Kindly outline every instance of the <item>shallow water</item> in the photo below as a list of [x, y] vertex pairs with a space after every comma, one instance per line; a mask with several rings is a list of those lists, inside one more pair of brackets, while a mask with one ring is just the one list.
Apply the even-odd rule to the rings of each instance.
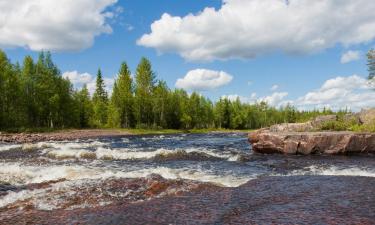
[[[151, 222], [156, 212], [164, 207], [168, 209], [168, 205], [179, 203], [179, 197], [185, 196], [182, 204], [189, 209], [192, 205], [196, 209], [206, 201], [222, 204], [220, 199], [202, 197], [199, 193], [215, 193], [223, 198], [230, 196], [231, 202], [226, 209], [215, 212], [215, 203], [208, 209], [206, 217], [200, 220], [197, 211], [186, 210], [186, 220], [167, 220], [168, 215], [159, 219], [160, 223], [190, 223], [187, 218], [194, 218], [192, 224], [201, 223], [249, 222], [255, 223], [259, 222], [250, 210], [237, 217], [217, 217], [213, 215], [230, 213], [233, 208], [245, 208], [250, 206], [233, 203], [233, 198], [240, 202], [258, 198], [267, 198], [271, 194], [262, 192], [254, 196], [244, 194], [262, 187], [289, 199], [287, 186], [298, 181], [303, 189], [324, 182], [328, 189], [340, 189], [350, 197], [354, 184], [364, 183], [361, 188], [370, 192], [356, 197], [356, 202], [373, 209], [374, 203], [368, 203], [368, 199], [375, 201], [375, 186], [370, 184], [374, 182], [375, 170], [375, 155], [341, 156], [323, 156], [319, 155], [303, 156], [264, 155], [253, 153], [244, 133], [214, 133], [210, 134], [189, 134], [134, 136], [58, 142], [46, 142], [33, 144], [15, 145], [0, 144], [0, 223], [73, 223], [72, 214], [80, 215], [75, 220], [92, 224], [99, 220], [92, 218], [118, 218], [113, 221], [103, 219], [100, 223], [117, 224], [122, 223], [126, 214], [131, 224], [142, 223], [142, 219], [131, 216], [138, 214], [131, 207], [150, 206], [149, 216], [144, 218], [144, 222]], [[354, 218], [361, 223], [373, 222], [374, 210]], [[347, 199], [349, 205], [339, 208], [344, 211], [354, 202]], [[331, 194], [323, 197], [321, 193], [321, 200], [332, 198]], [[266, 208], [272, 211], [272, 202], [268, 202]], [[42, 216], [53, 211], [54, 217]], [[274, 208], [275, 214], [281, 210]], [[321, 223], [327, 220], [316, 220]], [[288, 202], [295, 206], [299, 204]], [[124, 216], [116, 217], [119, 213]]]

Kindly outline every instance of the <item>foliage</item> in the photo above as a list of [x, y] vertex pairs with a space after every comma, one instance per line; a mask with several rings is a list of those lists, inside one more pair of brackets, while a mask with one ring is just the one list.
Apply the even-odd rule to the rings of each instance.
[[368, 64], [367, 62], [369, 74], [369, 79], [373, 79], [375, 76], [375, 50], [373, 49], [371, 49], [367, 54], [367, 58]]
[[[5, 53], [0, 50], [0, 129], [20, 131], [25, 130], [48, 129], [104, 127], [132, 129], [137, 128], [141, 132], [151, 128], [159, 130], [198, 130], [196, 131], [219, 129], [225, 130], [230, 129], [255, 129], [285, 122], [303, 122], [319, 115], [325, 115], [334, 113], [328, 109], [308, 111], [299, 111], [290, 105], [280, 108], [271, 107], [264, 102], [251, 104], [242, 102], [238, 99], [234, 100], [223, 98], [214, 103], [207, 98], [196, 92], [189, 94], [181, 89], [170, 90], [165, 81], [157, 80], [150, 61], [146, 58], [142, 58], [136, 70], [134, 82], [130, 70], [124, 61], [121, 66], [113, 88], [112, 95], [108, 96], [106, 91], [102, 71], [98, 70], [96, 81], [96, 89], [92, 98], [85, 84], [81, 90], [73, 90], [72, 85], [68, 79], [62, 78], [60, 71], [52, 61], [50, 53], [41, 52], [36, 63], [30, 56], [26, 56], [21, 66], [10, 62]], [[341, 129], [341, 124], [327, 124], [327, 129]]]

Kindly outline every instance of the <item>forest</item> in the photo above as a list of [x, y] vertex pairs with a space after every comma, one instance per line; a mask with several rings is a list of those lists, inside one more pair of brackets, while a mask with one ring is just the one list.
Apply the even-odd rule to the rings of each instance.
[[110, 96], [106, 91], [101, 70], [97, 72], [95, 93], [91, 96], [86, 86], [80, 89], [75, 89], [70, 81], [62, 77], [59, 69], [53, 61], [50, 52], [41, 52], [37, 60], [29, 56], [25, 57], [22, 63], [13, 63], [9, 60], [4, 52], [0, 50], [0, 130], [7, 131], [24, 131], [44, 128], [51, 129], [80, 128], [116, 128], [169, 129], [255, 129], [283, 122], [298, 122], [305, 121], [318, 115], [334, 113], [330, 109], [306, 111], [300, 111], [290, 105], [279, 108], [272, 107], [265, 102], [249, 103], [242, 102], [238, 99], [230, 101], [227, 97], [214, 102], [197, 92], [189, 93], [182, 89], [170, 89], [165, 81], [157, 79], [151, 63], [148, 59], [142, 58], [137, 67], [134, 76], [125, 62], [121, 64]]

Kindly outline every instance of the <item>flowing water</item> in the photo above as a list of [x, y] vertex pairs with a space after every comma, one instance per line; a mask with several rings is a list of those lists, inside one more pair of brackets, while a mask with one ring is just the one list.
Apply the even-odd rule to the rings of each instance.
[[375, 157], [371, 155], [345, 156], [303, 156], [265, 155], [253, 153], [244, 133], [212, 133], [210, 134], [189, 134], [133, 136], [58, 142], [48, 142], [17, 145], [0, 144], [0, 224], [73, 224], [77, 223], [92, 224], [181, 224], [305, 223], [332, 224], [352, 223], [375, 224]]

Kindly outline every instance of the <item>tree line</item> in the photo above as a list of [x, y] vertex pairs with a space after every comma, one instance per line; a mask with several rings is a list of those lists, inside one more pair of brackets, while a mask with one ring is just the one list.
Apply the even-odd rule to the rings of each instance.
[[291, 105], [279, 108], [272, 107], [263, 102], [251, 104], [242, 102], [238, 99], [234, 100], [222, 98], [215, 103], [196, 92], [188, 93], [182, 89], [170, 89], [165, 81], [157, 79], [148, 59], [142, 57], [133, 77], [126, 62], [121, 64], [119, 71], [114, 84], [111, 97], [106, 90], [102, 73], [99, 68], [96, 78], [96, 89], [92, 97], [85, 84], [80, 90], [76, 90], [68, 79], [63, 78], [59, 69], [53, 61], [49, 52], [42, 52], [35, 62], [31, 56], [26, 56], [21, 64], [11, 62], [3, 51], [0, 52], [0, 130], [13, 130], [20, 131], [29, 129], [50, 128], [56, 129], [65, 128], [137, 128], [158, 129], [162, 128], [185, 129], [223, 128], [232, 129], [255, 129], [269, 126], [276, 123], [305, 121], [318, 115], [333, 113], [329, 110], [299, 111]]

